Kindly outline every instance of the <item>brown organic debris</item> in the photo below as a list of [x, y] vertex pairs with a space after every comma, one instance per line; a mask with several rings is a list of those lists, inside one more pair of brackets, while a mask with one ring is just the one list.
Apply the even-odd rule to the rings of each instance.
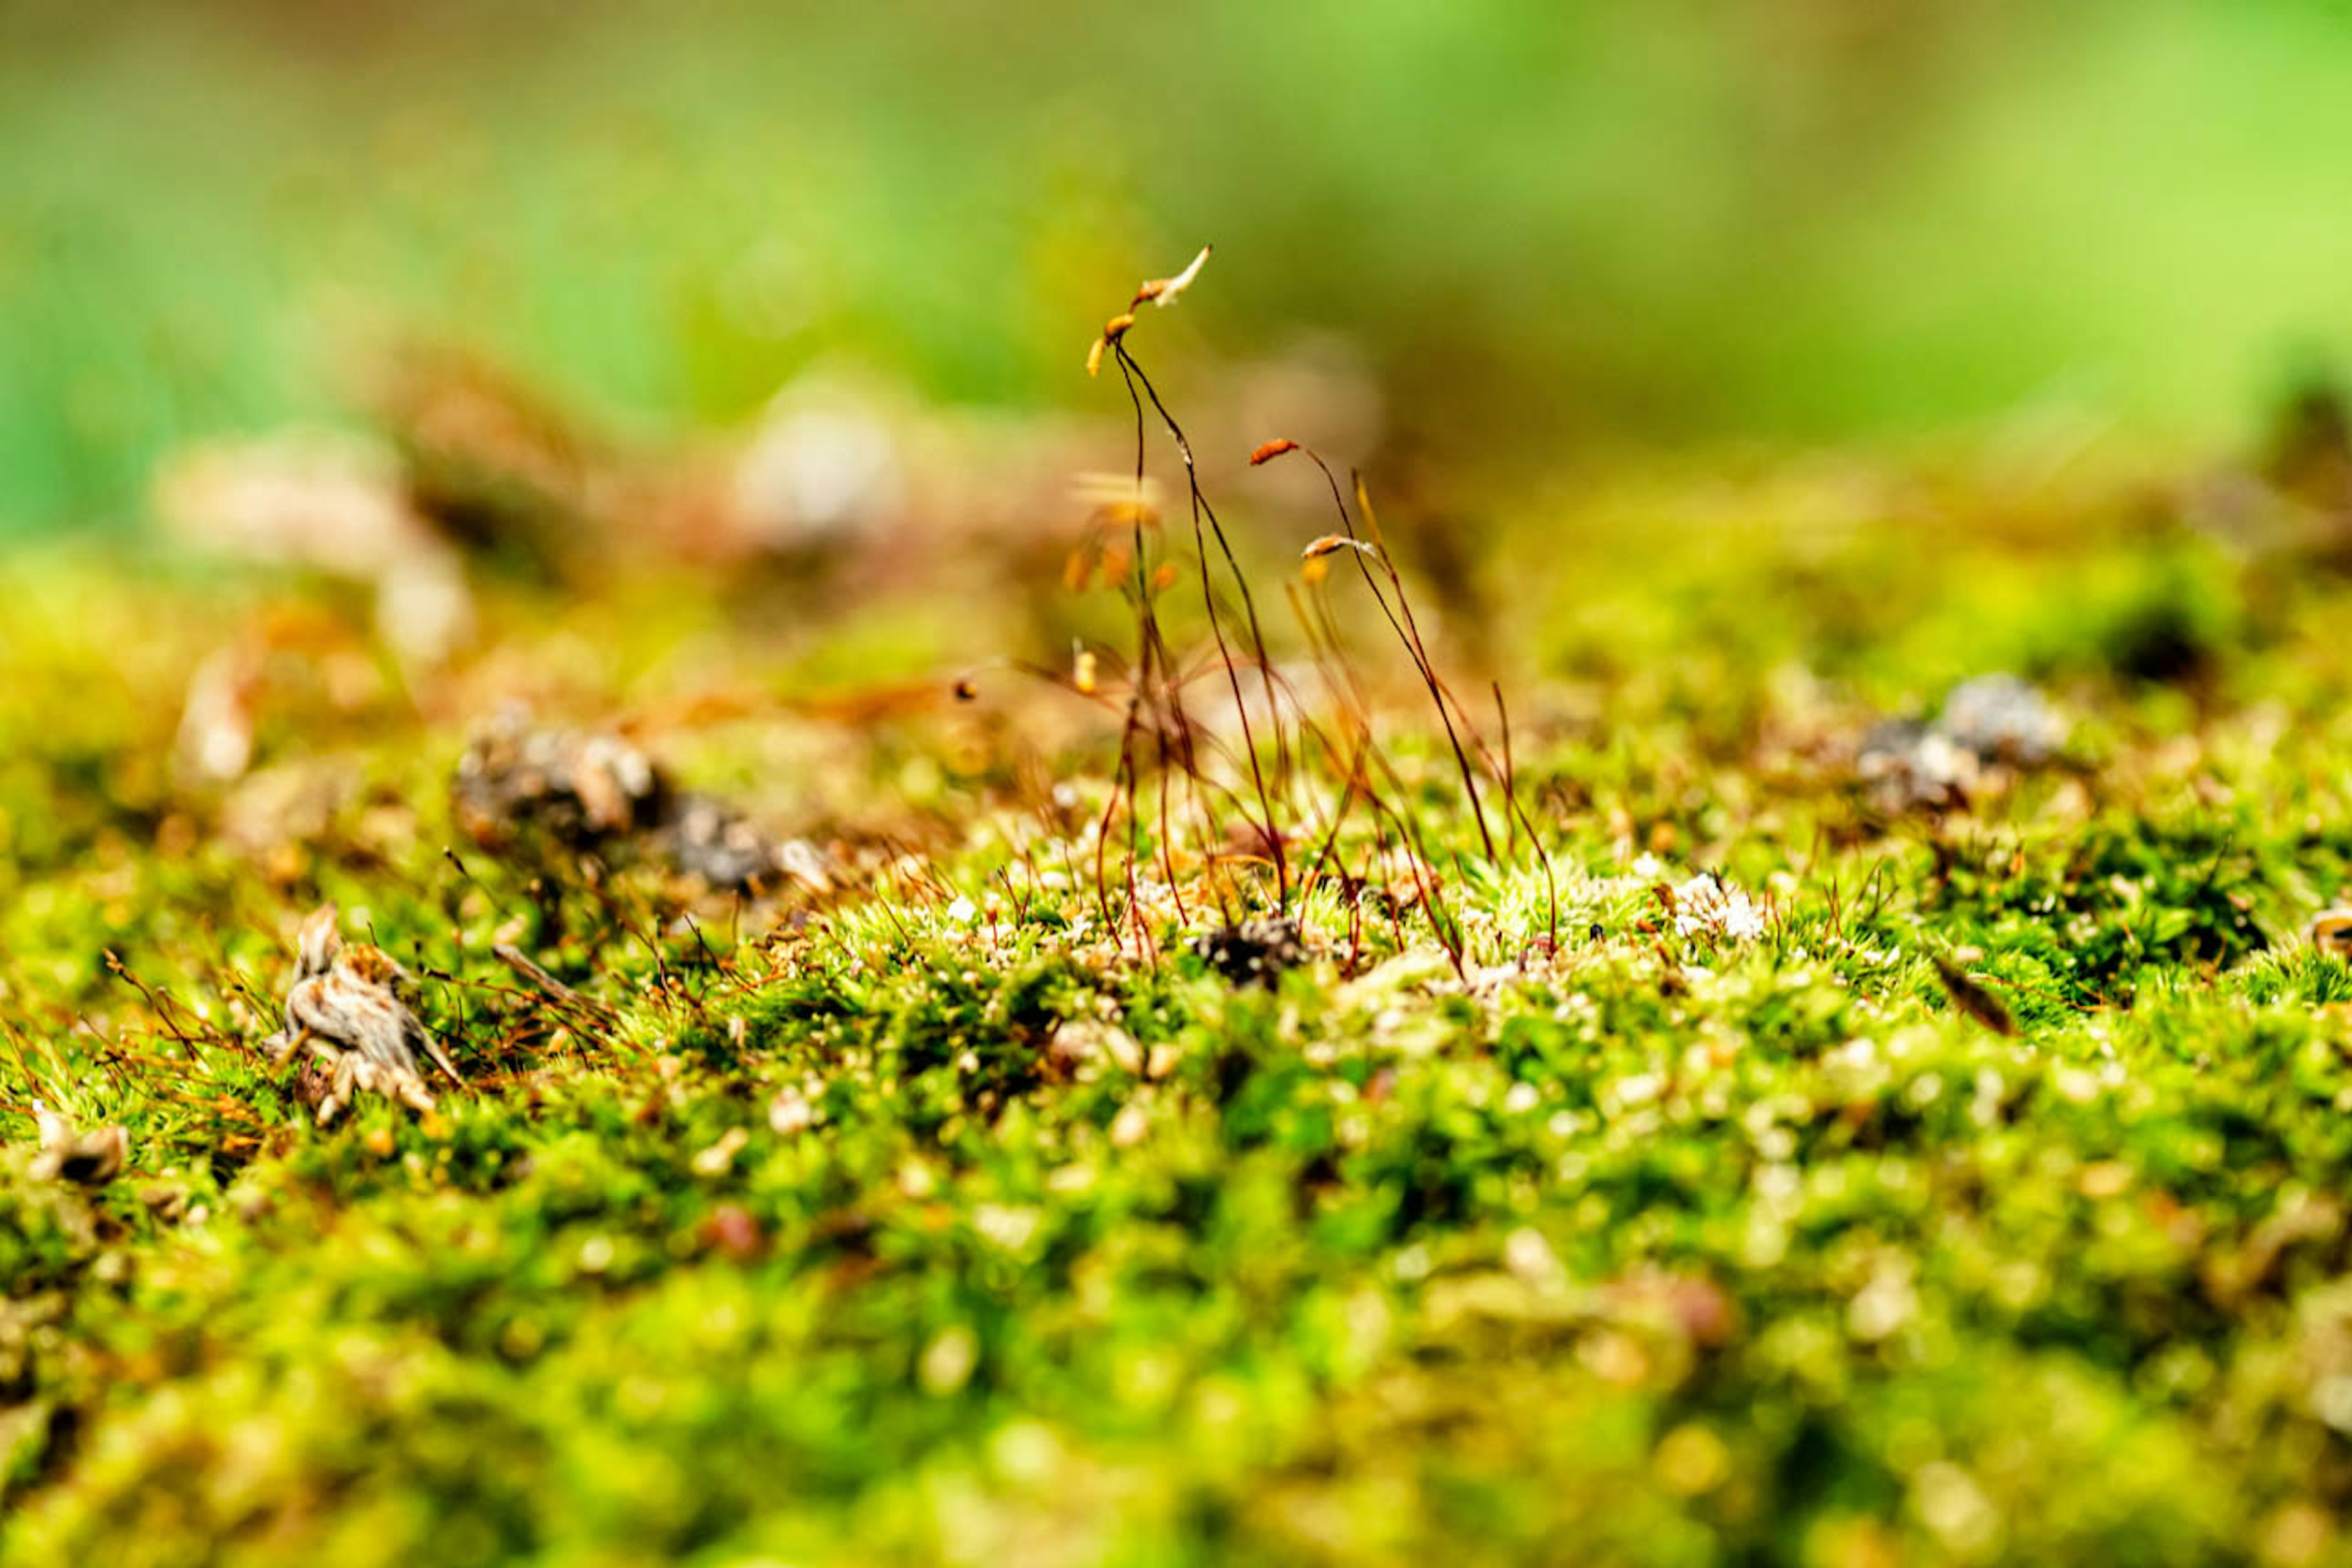
[[1254, 984], [1272, 987], [1279, 974], [1304, 963], [1308, 956], [1298, 921], [1286, 918], [1261, 918], [1223, 926], [1194, 940], [1191, 950], [1234, 986]]
[[509, 707], [479, 731], [459, 762], [453, 800], [461, 825], [484, 847], [501, 849], [521, 836], [544, 836], [570, 847], [589, 848], [614, 836], [652, 827], [663, 814], [668, 782], [642, 750], [614, 733], [533, 727], [524, 710]]
[[36, 1180], [58, 1181], [90, 1188], [105, 1187], [120, 1174], [127, 1163], [129, 1143], [126, 1127], [112, 1124], [85, 1131], [77, 1130], [68, 1119], [57, 1112], [36, 1107], [41, 1150], [30, 1165], [30, 1173]]
[[1879, 808], [1894, 815], [1914, 810], [1935, 812], [1962, 809], [1989, 781], [1996, 784], [2053, 763], [2067, 736], [2068, 724], [2036, 688], [2012, 675], [1997, 673], [1971, 679], [1952, 690], [1934, 721], [1892, 718], [1874, 726], [1863, 739], [1855, 759], [1855, 773]]
[[305, 1046], [331, 1072], [316, 1110], [320, 1126], [331, 1124], [360, 1089], [381, 1094], [422, 1113], [436, 1110], [436, 1100], [425, 1081], [419, 1056], [428, 1059], [456, 1085], [465, 1081], [414, 1010], [415, 983], [403, 968], [379, 947], [342, 942], [335, 905], [326, 904], [306, 920], [299, 940], [295, 980], [286, 1002], [284, 1028], [264, 1043], [273, 1066], [282, 1067]]
[[835, 883], [828, 858], [803, 842], [776, 840], [723, 799], [681, 790], [639, 745], [613, 731], [535, 727], [520, 709], [507, 709], [478, 732], [459, 763], [452, 795], [458, 821], [476, 842], [496, 853], [552, 861], [555, 851], [593, 851], [618, 858], [636, 857], [719, 889], [766, 894], [790, 882], [821, 894]]

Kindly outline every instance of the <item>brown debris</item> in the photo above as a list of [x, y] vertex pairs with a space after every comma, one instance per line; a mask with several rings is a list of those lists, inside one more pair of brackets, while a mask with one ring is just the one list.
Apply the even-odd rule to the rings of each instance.
[[662, 816], [668, 782], [642, 750], [614, 733], [532, 727], [525, 711], [509, 707], [477, 733], [460, 761], [454, 787], [454, 804], [461, 826], [486, 848], [507, 848], [518, 836], [544, 837], [573, 848], [591, 847], [611, 837], [654, 826]]
[[323, 905], [305, 921], [299, 940], [295, 980], [286, 1002], [284, 1028], [264, 1043], [273, 1066], [282, 1067], [306, 1046], [331, 1074], [323, 1094], [314, 1101], [320, 1126], [330, 1124], [361, 1089], [385, 1095], [421, 1113], [435, 1110], [436, 1103], [424, 1079], [419, 1056], [428, 1059], [456, 1084], [464, 1082], [454, 1065], [414, 1011], [415, 983], [394, 960], [374, 946], [342, 942], [335, 905]]
[[637, 858], [718, 889], [764, 894], [792, 883], [817, 894], [833, 890], [835, 879], [827, 858], [804, 842], [776, 839], [728, 801], [678, 789], [662, 768], [637, 744], [611, 731], [533, 727], [521, 709], [508, 709], [479, 731], [461, 759], [452, 790], [458, 822], [478, 843], [495, 853], [545, 857], [551, 848]]
[[1191, 950], [1235, 986], [1252, 984], [1271, 987], [1280, 973], [1305, 962], [1308, 955], [1297, 921], [1285, 918], [1263, 918], [1223, 926], [1193, 940]]
[[1855, 758], [1855, 773], [1879, 808], [1894, 815], [1914, 810], [1937, 812], [1965, 808], [1980, 788], [2053, 763], [2067, 735], [2066, 722], [2034, 687], [2011, 675], [1998, 673], [1972, 679], [1952, 690], [1934, 721], [1896, 718], [1878, 723], [1864, 737]]
[[85, 1131], [78, 1131], [63, 1115], [37, 1107], [41, 1149], [30, 1166], [30, 1173], [37, 1180], [63, 1182], [92, 1189], [108, 1185], [120, 1174], [128, 1160], [128, 1131], [122, 1125], [110, 1125]]

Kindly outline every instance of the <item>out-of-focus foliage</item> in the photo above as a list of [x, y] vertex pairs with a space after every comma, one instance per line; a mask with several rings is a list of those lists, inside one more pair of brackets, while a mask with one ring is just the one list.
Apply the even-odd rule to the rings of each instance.
[[333, 411], [342, 356], [386, 320], [479, 346], [625, 423], [733, 420], [811, 362], [846, 353], [944, 397], [1033, 404], [1068, 397], [1098, 283], [1217, 240], [1229, 289], [1197, 329], [1228, 352], [1340, 327], [1360, 334], [1403, 433], [1465, 460], [1544, 463], [1594, 437], [1833, 433], [1939, 426], [2039, 400], [2115, 412], [2156, 431], [2223, 427], [2307, 353], [2342, 353], [2352, 331], [2352, 205], [2342, 199], [2341, 149], [2352, 143], [2352, 29], [2337, 4], [2116, 0], [2071, 6], [1826, 0], [1579, 5], [1528, 1], [1174, 4], [1145, 12], [1076, 4], [635, 7], [540, 4], [80, 5], [17, 0], [0, 17], [0, 520], [13, 531], [131, 511], [153, 455], [192, 435]]

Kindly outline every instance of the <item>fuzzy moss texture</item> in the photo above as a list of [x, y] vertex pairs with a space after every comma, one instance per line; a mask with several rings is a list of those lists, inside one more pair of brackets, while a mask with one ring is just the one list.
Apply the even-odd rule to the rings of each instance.
[[[1464, 949], [1457, 966], [1399, 874], [1294, 890], [1307, 958], [1238, 985], [1186, 945], [1219, 919], [1200, 844], [1172, 846], [1139, 944], [1107, 933], [1092, 860], [1118, 738], [1014, 682], [856, 722], [779, 699], [887, 673], [901, 607], [793, 625], [671, 582], [624, 582], [589, 601], [510, 584], [485, 599], [485, 644], [449, 672], [404, 676], [303, 586], [53, 552], [14, 577], [0, 699], [0, 1563], [17, 1564], [796, 1563], [2315, 1563], [2352, 1560], [2352, 971], [2305, 935], [2352, 867], [2352, 589], [2304, 557], [2238, 549], [2194, 527], [2191, 484], [1888, 468], [1791, 470], [1528, 503], [1482, 542], [1487, 644], [1513, 695], [1517, 794], [1552, 859], [1559, 916], [1521, 830], [1487, 858], [1406, 672], [1387, 734]], [[841, 886], [737, 902], [630, 863], [480, 849], [452, 821], [449, 780], [471, 726], [516, 694], [552, 717], [628, 725], [688, 784], [722, 791], [824, 847]], [[266, 1058], [301, 918], [325, 899], [422, 979], [422, 1014], [470, 1080], [425, 1117], [369, 1095], [327, 1131]], [[1855, 773], [1863, 736], [1989, 670], [2032, 678], [2068, 726], [2041, 766], [1989, 766], [1958, 799], [1892, 805]], [[255, 773], [233, 787], [190, 787], [171, 765], [186, 672], [206, 649], [268, 623]], [[128, 1135], [121, 1173], [84, 1184], [36, 1173], [35, 1106]], [[1377, 847], [1360, 811], [1338, 862], [1360, 877]], [[1244, 862], [1213, 875], [1270, 905], [1271, 882]], [[492, 951], [505, 942], [566, 990], [532, 985]]]

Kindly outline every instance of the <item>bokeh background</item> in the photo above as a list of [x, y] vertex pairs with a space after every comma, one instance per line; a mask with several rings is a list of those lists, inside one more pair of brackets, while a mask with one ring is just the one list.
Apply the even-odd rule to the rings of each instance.
[[2020, 0], [1656, 0], [1597, 6], [1534, 0], [1318, 0], [1108, 7], [1055, 0], [844, 5], [83, 4], [13, 0], [0, 8], [0, 534], [132, 525], [160, 456], [194, 438], [345, 416], [335, 359], [368, 323], [466, 343], [619, 429], [661, 437], [740, 422], [810, 366], [851, 363], [937, 401], [1025, 410], [1102, 400], [1077, 370], [1087, 341], [1129, 282], [1217, 242], [1216, 286], [1188, 300], [1181, 331], [1228, 354], [1340, 341], [1382, 395], [1391, 428], [1457, 468], [1555, 468], [1634, 446], [1914, 439], [2059, 406], [2147, 441], [2245, 441], [2292, 384], [2326, 373], [2352, 333], [2352, 9], [2331, 0], [2094, 0], [2055, 6]]

